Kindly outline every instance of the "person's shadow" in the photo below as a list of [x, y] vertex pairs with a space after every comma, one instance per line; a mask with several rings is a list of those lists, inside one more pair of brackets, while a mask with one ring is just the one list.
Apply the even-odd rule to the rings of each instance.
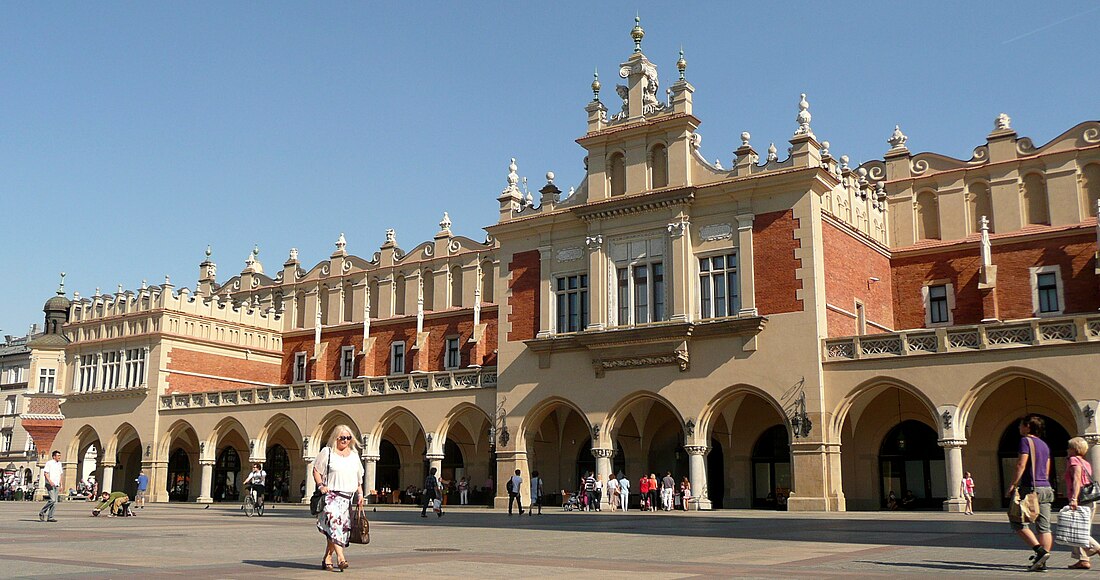
[[976, 570], [1014, 572], [1024, 572], [1026, 567], [1016, 564], [985, 563], [958, 561], [927, 561], [906, 563], [902, 562], [863, 561], [858, 562], [883, 566], [911, 568], [918, 568], [934, 570], [967, 571]]
[[307, 570], [319, 569], [320, 565], [310, 564], [299, 562], [260, 560], [243, 560], [242, 563], [248, 565], [252, 565], [266, 568], [287, 569], [298, 569]]

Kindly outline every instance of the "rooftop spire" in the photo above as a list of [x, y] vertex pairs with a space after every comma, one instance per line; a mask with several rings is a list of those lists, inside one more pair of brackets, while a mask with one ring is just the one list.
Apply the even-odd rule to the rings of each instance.
[[598, 68], [594, 70], [594, 79], [591, 85], [594, 97], [592, 101], [599, 102], [599, 93], [601, 88], [601, 84], [599, 80], [598, 72]]
[[679, 80], [684, 82], [685, 78], [685, 73], [687, 66], [687, 62], [684, 57], [684, 51], [681, 45], [679, 53], [679, 59], [676, 64], [679, 72]]
[[807, 135], [812, 137], [813, 133], [810, 127], [811, 115], [808, 110], [809, 106], [805, 93], [800, 93], [799, 111], [797, 119], [799, 126], [795, 133], [796, 136], [801, 135]]
[[640, 25], [640, 16], [636, 14], [635, 20], [635, 24], [630, 33], [635, 45], [634, 53], [641, 53], [641, 43], [645, 34], [644, 30]]
[[65, 294], [64, 285], [64, 281], [66, 274], [65, 272], [60, 272], [60, 283], [57, 292], [56, 292], [58, 296], [64, 296]]

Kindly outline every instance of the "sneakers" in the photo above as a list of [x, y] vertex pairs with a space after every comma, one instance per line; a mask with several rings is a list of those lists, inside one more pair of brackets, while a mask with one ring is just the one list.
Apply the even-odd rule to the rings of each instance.
[[53, 518], [50, 518], [46, 520], [48, 522], [55, 523], [59, 520], [57, 520]]
[[1046, 570], [1046, 563], [1052, 554], [1044, 549], [1040, 548], [1041, 549], [1028, 559], [1031, 563], [1027, 570], [1034, 572]]

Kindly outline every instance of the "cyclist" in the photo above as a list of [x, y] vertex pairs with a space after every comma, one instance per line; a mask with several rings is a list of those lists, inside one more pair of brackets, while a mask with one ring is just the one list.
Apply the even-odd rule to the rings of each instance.
[[246, 488], [253, 496], [253, 502], [258, 508], [262, 506], [264, 496], [267, 474], [262, 468], [260, 463], [255, 463], [251, 472], [246, 475], [244, 483]]

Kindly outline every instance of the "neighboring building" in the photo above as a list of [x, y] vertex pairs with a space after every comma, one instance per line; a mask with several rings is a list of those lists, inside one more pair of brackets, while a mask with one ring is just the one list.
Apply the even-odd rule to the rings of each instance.
[[17, 483], [33, 483], [37, 475], [35, 445], [33, 439], [23, 428], [21, 422], [24, 398], [29, 388], [31, 350], [27, 345], [28, 339], [38, 334], [35, 326], [28, 335], [23, 337], [5, 336], [4, 344], [0, 344], [0, 402], [3, 406], [3, 413], [0, 417], [0, 466], [4, 471], [4, 475], [13, 475]]
[[[565, 197], [549, 173], [537, 199], [523, 191], [514, 159], [485, 243], [454, 236], [446, 214], [434, 239], [403, 252], [392, 230], [370, 260], [348, 254], [342, 233], [331, 256], [306, 271], [293, 250], [281, 270], [269, 276], [253, 250], [241, 273], [219, 286], [208, 250], [195, 292], [164, 286], [74, 301], [66, 332], [65, 424], [58, 438], [73, 468], [94, 444], [106, 487], [123, 487], [142, 465], [152, 474], [153, 500], [235, 500], [245, 462], [264, 462], [270, 475], [289, 481], [293, 497], [335, 425], [346, 423], [361, 436], [367, 489], [417, 487], [427, 467], [440, 467], [446, 479], [501, 480], [515, 469], [540, 471], [548, 490], [574, 490], [582, 472], [640, 474], [667, 470], [690, 479], [700, 507], [784, 507], [793, 510], [877, 509], [911, 489], [922, 507], [957, 509], [963, 468], [976, 476], [979, 508], [997, 507], [1016, 450], [1015, 418], [1029, 411], [1047, 416], [1056, 469], [1064, 465], [1065, 439], [1077, 434], [1099, 443], [1098, 394], [1089, 374], [1100, 365], [1100, 276], [1096, 211], [1100, 189], [1100, 122], [1083, 122], [1041, 148], [1016, 135], [1004, 114], [969, 162], [909, 151], [898, 127], [884, 159], [853, 167], [813, 133], [808, 101], [802, 96], [785, 160], [772, 143], [762, 161], [745, 132], [728, 170], [703, 158], [683, 54], [676, 63], [679, 75], [661, 102], [657, 67], [641, 52], [642, 28], [631, 30], [636, 49], [619, 68], [618, 112], [608, 112], [596, 79], [584, 137], [586, 178]], [[1100, 471], [1100, 450], [1089, 457]], [[494, 502], [507, 502], [499, 485]]]

